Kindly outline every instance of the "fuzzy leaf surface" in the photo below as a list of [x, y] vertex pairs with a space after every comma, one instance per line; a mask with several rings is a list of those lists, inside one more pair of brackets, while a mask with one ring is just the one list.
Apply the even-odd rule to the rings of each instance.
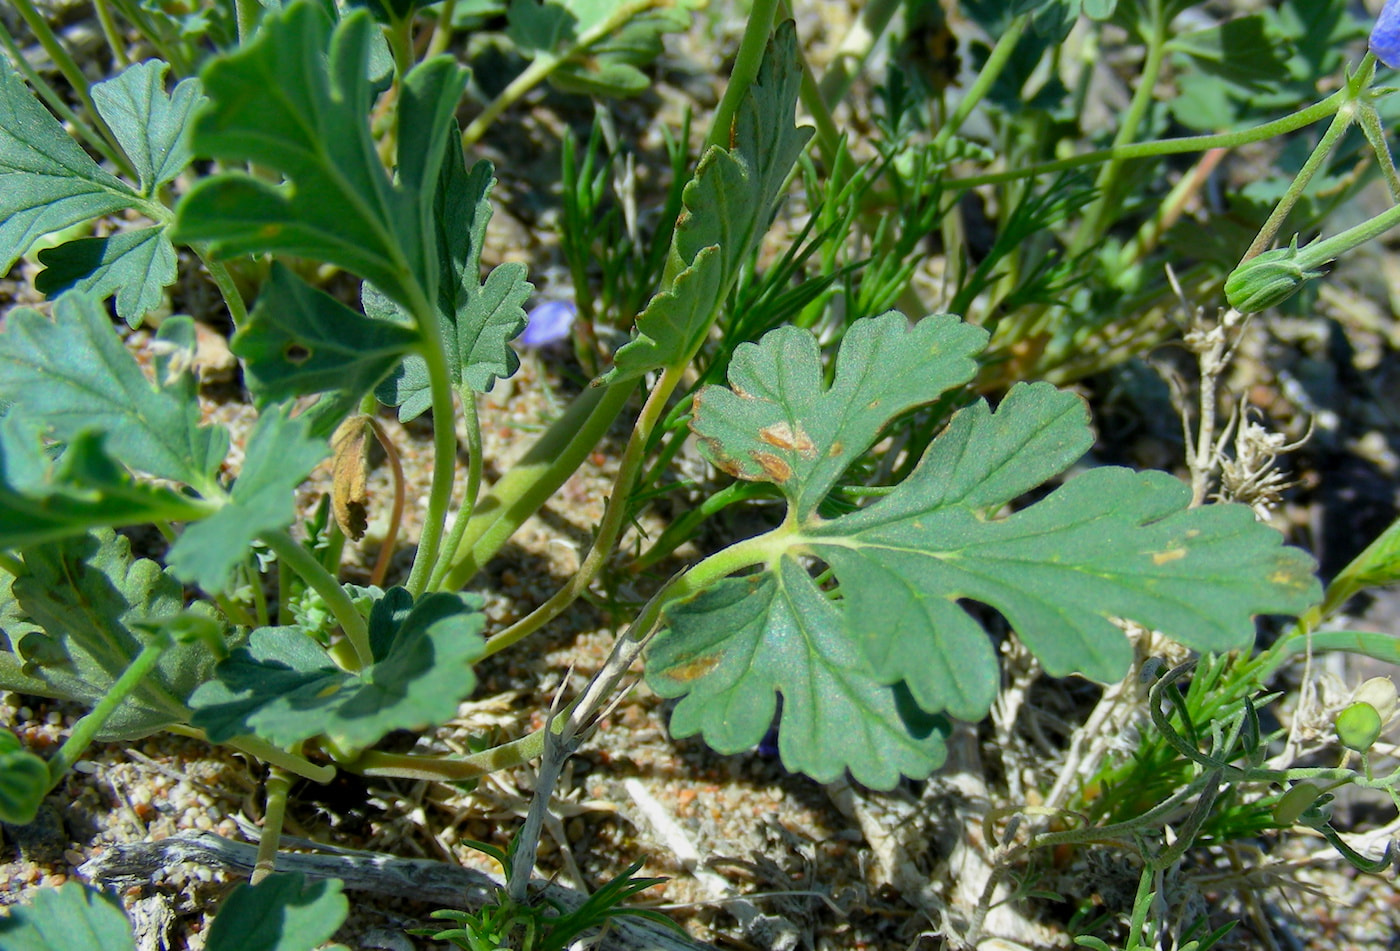
[[37, 101], [6, 56], [0, 56], [0, 274], [7, 273], [41, 236], [130, 206], [136, 195], [129, 185], [105, 171], [65, 132], [60, 122]]
[[29, 308], [19, 308], [8, 314], [0, 339], [0, 397], [14, 404], [10, 410], [47, 427], [54, 439], [69, 440], [86, 430], [104, 434], [106, 448], [123, 464], [150, 475], [185, 483], [206, 494], [229, 446], [224, 430], [201, 427], [193, 377], [187, 370], [193, 349], [193, 324], [186, 318], [166, 323], [157, 339], [170, 354], [157, 364], [158, 383], [152, 382], [118, 338], [104, 308], [89, 295], [78, 292], [65, 294], [55, 303], [52, 320]]
[[[876, 503], [824, 520], [815, 507], [841, 470], [823, 463], [833, 453], [852, 463], [845, 445], [869, 446], [882, 425], [916, 398], [898, 395], [908, 374], [870, 364], [868, 385], [842, 388], [848, 347], [857, 366], [861, 355], [920, 332], [926, 324], [953, 330], [945, 318], [927, 318], [909, 331], [888, 316], [854, 323], [839, 354], [832, 387], [822, 394], [817, 349], [797, 345], [791, 328], [776, 330], [746, 352], [736, 351], [728, 397], [702, 390], [692, 425], [711, 460], [745, 478], [775, 482], [789, 499], [789, 519], [771, 534], [761, 578], [776, 576], [783, 598], [769, 598], [769, 621], [737, 624], [700, 597], [667, 611], [672, 624], [653, 644], [647, 679], [662, 695], [686, 696], [681, 729], [716, 737], [729, 749], [754, 726], [738, 714], [766, 688], [784, 696], [781, 729], [805, 738], [852, 728], [848, 719], [824, 723], [821, 709], [793, 697], [835, 652], [823, 645], [840, 641], [858, 654], [866, 675], [927, 714], [977, 720], [985, 715], [998, 690], [1000, 672], [987, 634], [958, 602], [975, 600], [998, 610], [1053, 676], [1078, 672], [1103, 682], [1119, 679], [1130, 661], [1130, 645], [1112, 618], [1134, 620], [1200, 650], [1224, 651], [1252, 644], [1254, 614], [1301, 614], [1321, 596], [1312, 561], [1238, 504], [1188, 510], [1189, 489], [1167, 474], [1101, 467], [1077, 476], [1039, 502], [1005, 516], [1005, 505], [1072, 465], [1093, 443], [1086, 408], [1078, 397], [1047, 384], [1017, 385], [994, 412], [982, 400], [954, 415], [906, 479]], [[847, 768], [861, 782], [889, 785], [881, 747], [857, 745], [825, 770]], [[797, 558], [823, 561], [834, 573], [836, 592], [821, 590]], [[733, 675], [753, 669], [753, 683]], [[791, 746], [792, 764], [805, 759]]]
[[[105, 530], [21, 550], [24, 570], [10, 582], [7, 602], [0, 616], [25, 618], [24, 632], [12, 646], [28, 673], [46, 682], [50, 694], [90, 705], [104, 697], [150, 637], [138, 630], [172, 620], [184, 611], [183, 587], [153, 560], [132, 558], [129, 539]], [[177, 643], [165, 649], [154, 671], [123, 703], [98, 735], [103, 739], [134, 739], [174, 723], [189, 721], [185, 700], [196, 686], [212, 676], [214, 660], [202, 645]]]
[[195, 710], [193, 722], [217, 742], [250, 732], [284, 747], [320, 734], [349, 749], [363, 749], [397, 729], [419, 729], [444, 722], [455, 714], [459, 701], [475, 687], [471, 664], [483, 651], [481, 601], [477, 596], [439, 593], [428, 594], [415, 603], [405, 588], [393, 588], [372, 606], [369, 622], [374, 665], [355, 674], [342, 669], [299, 627], [260, 628], [252, 633], [248, 644], [217, 665], [217, 678], [200, 687], [190, 701]]
[[106, 951], [136, 951], [131, 926], [116, 897], [75, 881], [70, 881], [56, 887], [39, 888], [28, 903], [14, 907], [8, 916], [0, 918], [0, 944], [9, 951], [73, 951], [77, 949], [102, 949]]
[[50, 299], [70, 289], [80, 290], [101, 301], [116, 294], [116, 312], [133, 328], [140, 325], [148, 313], [161, 304], [164, 289], [177, 278], [177, 255], [164, 227], [152, 227], [120, 232], [106, 237], [80, 238], [39, 252], [38, 259], [46, 268], [35, 278], [35, 286]]
[[212, 516], [188, 526], [167, 555], [167, 563], [178, 578], [195, 583], [211, 593], [223, 593], [230, 582], [235, 567], [246, 557], [252, 542], [262, 533], [286, 528], [295, 518], [295, 489], [330, 451], [326, 440], [314, 438], [304, 417], [289, 418], [284, 410], [262, 414], [249, 436], [242, 469], [229, 494], [228, 503]]
[[693, 427], [703, 451], [713, 464], [738, 479], [772, 482], [782, 490], [799, 518], [808, 518], [847, 468], [869, 449], [887, 421], [970, 380], [977, 371], [976, 356], [986, 347], [987, 333], [950, 315], [933, 315], [912, 326], [902, 314], [894, 312], [853, 323], [842, 340], [830, 389], [825, 382], [818, 343], [811, 333], [795, 327], [780, 328], [765, 336], [761, 345], [749, 343], [736, 348], [729, 369], [731, 388], [708, 386], [697, 396]]
[[[211, 105], [195, 118], [192, 139], [194, 152], [231, 161], [249, 161], [284, 174], [287, 183], [278, 185], [240, 172], [212, 176], [194, 187], [178, 208], [177, 237], [183, 241], [208, 241], [219, 256], [266, 252], [290, 254], [336, 264], [372, 281], [395, 301], [407, 307], [420, 295], [430, 296], [436, 280], [435, 250], [425, 245], [425, 208], [432, 196], [394, 185], [379, 159], [368, 123], [374, 94], [368, 75], [374, 25], [366, 11], [354, 11], [335, 27], [317, 4], [298, 2], [264, 20], [254, 41], [209, 66], [203, 77]], [[401, 116], [401, 141], [432, 141], [433, 134], [421, 131], [440, 120], [447, 103], [456, 104], [465, 84], [465, 71], [445, 56], [419, 65], [406, 81], [437, 98], [406, 100]], [[410, 159], [400, 173], [406, 182], [435, 182], [442, 149], [420, 155], [404, 151]]]
[[138, 482], [106, 452], [101, 435], [86, 431], [78, 434], [56, 458], [46, 448], [37, 427], [13, 413], [0, 420], [0, 549], [19, 548], [86, 533], [90, 529], [198, 519], [211, 514], [210, 506], [168, 487]]
[[416, 346], [419, 336], [408, 326], [368, 318], [304, 282], [281, 264], [274, 264], [269, 278], [248, 319], [231, 340], [232, 351], [244, 361], [246, 381], [260, 403], [285, 401], [306, 394], [327, 393], [334, 406], [323, 413], [332, 427], [347, 413]]
[[[437, 313], [444, 351], [453, 385], [465, 384], [478, 393], [491, 389], [497, 378], [511, 376], [519, 367], [518, 355], [508, 343], [524, 330], [527, 318], [523, 306], [533, 290], [523, 264], [508, 261], [494, 268], [483, 283], [480, 277], [480, 259], [492, 210], [487, 196], [495, 183], [490, 162], [480, 161], [467, 171], [456, 138], [452, 136], [442, 165], [432, 218], [436, 223], [435, 241], [442, 270], [438, 282]], [[413, 419], [430, 407], [431, 397], [426, 362], [419, 356], [410, 354], [376, 392], [384, 404], [398, 406], [401, 420]], [[409, 321], [409, 313], [368, 283], [361, 294], [366, 313], [378, 320], [401, 323]]]
[[174, 180], [189, 163], [188, 129], [191, 117], [204, 101], [200, 81], [194, 77], [183, 80], [168, 94], [164, 86], [168, 65], [160, 60], [148, 60], [128, 67], [111, 80], [93, 85], [91, 92], [94, 103], [138, 173], [141, 196], [150, 198], [162, 186]]
[[[191, 159], [187, 143], [190, 118], [203, 101], [198, 79], [185, 79], [167, 95], [163, 83], [169, 65], [157, 59], [131, 65], [112, 79], [92, 86], [93, 101], [138, 173], [140, 197], [149, 199], [184, 170]], [[176, 279], [176, 254], [163, 221], [151, 227], [119, 232], [108, 237], [80, 238], [40, 252], [39, 261], [46, 266], [34, 283], [49, 298], [76, 287], [104, 300], [116, 293], [118, 314], [132, 327], [138, 326], [147, 314], [160, 304], [164, 289]]]
[[206, 951], [312, 951], [330, 939], [348, 914], [349, 906], [338, 878], [307, 883], [301, 874], [278, 873], [269, 876], [254, 886], [241, 882], [224, 900], [209, 930]]
[[844, 633], [839, 608], [814, 587], [800, 564], [785, 558], [778, 571], [725, 580], [667, 611], [669, 629], [653, 645], [648, 660], [648, 683], [663, 697], [683, 696], [672, 714], [671, 731], [678, 738], [701, 733], [712, 748], [727, 755], [756, 746], [772, 723], [779, 693], [784, 698], [778, 748], [785, 767], [824, 782], [834, 781], [848, 768], [858, 781], [873, 788], [891, 788], [902, 776], [928, 776], [943, 760], [947, 723], [900, 707], [900, 693], [878, 679], [857, 644]]
[[795, 126], [794, 114], [801, 78], [794, 29], [789, 21], [776, 29], [756, 78], [736, 112], [729, 148], [713, 147], [702, 157], [693, 180], [685, 186], [682, 198], [684, 206], [676, 225], [670, 270], [677, 275], [671, 285], [653, 299], [637, 319], [636, 336], [617, 351], [608, 381], [629, 379], [682, 360], [692, 352], [772, 220], [785, 179], [805, 147], [813, 130]]

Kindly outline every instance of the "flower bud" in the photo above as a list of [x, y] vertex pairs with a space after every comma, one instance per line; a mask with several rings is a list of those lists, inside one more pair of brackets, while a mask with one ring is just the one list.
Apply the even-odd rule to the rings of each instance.
[[1303, 265], [1295, 238], [1290, 247], [1276, 249], [1262, 253], [1238, 266], [1225, 280], [1225, 293], [1231, 307], [1243, 314], [1253, 313], [1278, 305], [1296, 293], [1308, 281], [1320, 276], [1325, 272]]

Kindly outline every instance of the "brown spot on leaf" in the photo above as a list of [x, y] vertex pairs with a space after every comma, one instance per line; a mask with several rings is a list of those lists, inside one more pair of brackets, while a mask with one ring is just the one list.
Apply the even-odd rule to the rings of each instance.
[[792, 475], [791, 466], [781, 458], [773, 454], [759, 451], [755, 451], [750, 454], [772, 481], [779, 483], [786, 482]]
[[1186, 549], [1182, 548], [1172, 548], [1165, 551], [1153, 553], [1151, 557], [1154, 564], [1159, 566], [1186, 557], [1187, 553]]
[[844, 443], [838, 439], [832, 442], [827, 454], [829, 458], [834, 458], [840, 456], [844, 451]]
[[702, 677], [712, 671], [719, 664], [721, 659], [719, 655], [712, 654], [701, 656], [667, 668], [663, 674], [671, 680], [683, 683], [690, 683]]
[[780, 422], [773, 425], [765, 427], [759, 430], [759, 438], [766, 443], [784, 450], [796, 451], [805, 456], [809, 457], [815, 454], [816, 449], [815, 445], [799, 424], [795, 432], [787, 422]]

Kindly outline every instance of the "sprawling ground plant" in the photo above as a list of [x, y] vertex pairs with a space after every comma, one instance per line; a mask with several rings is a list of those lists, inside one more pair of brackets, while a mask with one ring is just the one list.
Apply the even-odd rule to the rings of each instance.
[[[92, 709], [47, 761], [0, 734], [0, 815], [6, 822], [32, 820], [43, 798], [93, 740], [132, 740], [162, 729], [225, 744], [269, 765], [267, 826], [252, 887], [229, 898], [207, 947], [254, 947], [230, 925], [258, 907], [299, 908], [320, 930], [295, 933], [310, 948], [332, 932], [347, 908], [337, 886], [272, 875], [290, 776], [326, 783], [341, 770], [376, 776], [463, 780], [541, 759], [534, 811], [508, 853], [501, 901], [441, 935], [466, 947], [517, 940], [558, 948], [647, 883], [634, 865], [583, 912], [548, 914], [530, 905], [528, 888], [542, 816], [563, 762], [593, 730], [644, 652], [647, 683], [675, 699], [671, 730], [725, 753], [746, 751], [775, 725], [782, 762], [823, 782], [846, 776], [874, 790], [933, 775], [956, 723], [985, 718], [1003, 684], [994, 642], [970, 603], [994, 609], [1045, 672], [1116, 684], [1130, 671], [1162, 674], [1137, 656], [1125, 630], [1149, 629], [1203, 655], [1184, 695], [1188, 664], [1163, 674], [1151, 688], [1154, 731], [1132, 762], [1105, 760], [1090, 784], [1056, 793], [1089, 827], [1035, 829], [1009, 856], [1084, 841], [1138, 843], [1158, 870], [1178, 860], [1200, 835], [1300, 821], [1320, 830], [1361, 867], [1379, 864], [1352, 851], [1327, 824], [1324, 795], [1335, 785], [1355, 783], [1394, 791], [1396, 779], [1357, 769], [1266, 768], [1256, 706], [1270, 674], [1305, 644], [1391, 656], [1389, 644], [1317, 625], [1361, 586], [1395, 580], [1393, 542], [1384, 539], [1323, 597], [1313, 562], [1238, 502], [1201, 505], [1204, 493], [1165, 473], [1088, 467], [1069, 475], [1094, 442], [1086, 402], [1056, 385], [1123, 359], [1157, 340], [1173, 303], [1160, 267], [1190, 194], [1189, 174], [1165, 196], [1136, 158], [1208, 151], [1288, 134], [1330, 116], [1334, 126], [1254, 234], [1183, 261], [1179, 283], [1194, 298], [1225, 294], [1235, 315], [1279, 305], [1345, 250], [1391, 226], [1393, 212], [1340, 236], [1267, 250], [1286, 221], [1299, 230], [1323, 218], [1314, 180], [1353, 124], [1365, 133], [1392, 185], [1369, 54], [1333, 95], [1303, 108], [1317, 76], [1342, 69], [1342, 53], [1303, 41], [1313, 32], [1346, 39], [1343, 4], [1298, 2], [1184, 35], [1172, 25], [1184, 1], [964, 3], [994, 41], [960, 101], [915, 58], [882, 86], [878, 155], [857, 163], [830, 119], [850, 77], [838, 69], [805, 90], [799, 42], [773, 0], [756, 3], [694, 172], [674, 140], [676, 187], [649, 239], [597, 210], [607, 199], [597, 136], [584, 156], [569, 145], [564, 245], [579, 296], [575, 343], [594, 379], [523, 458], [487, 486], [482, 467], [478, 397], [517, 369], [531, 286], [522, 264], [481, 265], [494, 170], [470, 148], [531, 87], [603, 96], [639, 92], [666, 33], [687, 26], [690, 4], [633, 3], [369, 4], [354, 10], [306, 0], [263, 11], [257, 3], [197, 22], [118, 4], [164, 58], [128, 64], [120, 36], [114, 78], [89, 86], [28, 0], [17, 5], [71, 83], [77, 109], [21, 59], [0, 56], [0, 270], [31, 254], [48, 307], [14, 307], [0, 330], [0, 688], [81, 702]], [[392, 753], [377, 747], [396, 730], [424, 731], [448, 721], [474, 689], [473, 663], [513, 647], [616, 572], [643, 574], [730, 504], [779, 500], [782, 516], [659, 581], [617, 635], [609, 663], [538, 732], [462, 757]], [[527, 617], [496, 631], [465, 589], [621, 420], [630, 427], [606, 510], [576, 576]], [[357, 492], [377, 412], [429, 418], [433, 474], [407, 576], [341, 583], [344, 537], [364, 531], [366, 501]], [[213, 279], [235, 326], [234, 348], [259, 417], [235, 454], [226, 431], [201, 415], [190, 317], [160, 320], [144, 368], [114, 329], [110, 313], [138, 327], [163, 301], [186, 248]], [[1075, 97], [1050, 64], [1081, 15], [1092, 31], [1110, 23], [1143, 45], [1144, 74], [1111, 143], [1053, 159], [1086, 133], [1063, 120]], [[471, 73], [446, 49], [496, 16], [524, 64], [463, 130], [457, 120]], [[82, 921], [124, 947], [121, 912], [105, 898], [66, 889], [1, 924], [18, 948]], [[1210, 104], [1212, 125], [1240, 130], [1169, 140], [1152, 92], [1171, 57], [1202, 66], [1215, 84], [1184, 89]], [[648, 549], [619, 554], [624, 530], [641, 507], [672, 491], [708, 492]], [[947, 308], [927, 307], [913, 278], [924, 236], [938, 232], [953, 267]], [[996, 240], [975, 253], [959, 244], [959, 195], [994, 194]], [[335, 519], [296, 511], [293, 491], [329, 457], [336, 474]], [[676, 481], [671, 464], [689, 439], [728, 482]], [[1301, 617], [1293, 634], [1251, 658], [1257, 615]], [[759, 249], [800, 180], [810, 218], [783, 217], [785, 254]], [[153, 524], [170, 544], [160, 559], [141, 556], [120, 530]], [[355, 278], [357, 307], [311, 279], [332, 269]], [[1363, 752], [1375, 741], [1364, 709], [1350, 717], [1343, 742]], [[1221, 790], [1271, 789], [1217, 822]], [[1005, 147], [960, 138], [976, 108]], [[133, 214], [147, 224], [90, 234], [91, 221]], [[1189, 807], [1170, 847], [1140, 845]], [[1228, 54], [1242, 36], [1294, 39]], [[455, 480], [459, 424], [470, 473]], [[602, 326], [627, 331], [626, 342], [608, 352]], [[895, 5], [870, 4], [876, 35]], [[816, 132], [796, 120], [799, 101], [816, 118]]]

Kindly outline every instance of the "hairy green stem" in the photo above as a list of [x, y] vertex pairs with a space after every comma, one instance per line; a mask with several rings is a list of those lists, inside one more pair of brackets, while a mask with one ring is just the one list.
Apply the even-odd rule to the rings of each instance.
[[95, 0], [94, 7], [104, 36], [114, 59], [114, 63], [118, 69], [124, 69], [130, 65], [130, 60], [124, 43], [112, 15], [109, 0]]
[[374, 658], [369, 642], [367, 624], [336, 578], [328, 572], [310, 552], [284, 531], [266, 532], [258, 537], [277, 554], [280, 561], [284, 563], [321, 596], [352, 646], [360, 670], [373, 666]]
[[556, 617], [583, 594], [602, 569], [611, 555], [625, 522], [628, 500], [645, 457], [645, 450], [653, 430], [671, 395], [679, 384], [689, 360], [665, 370], [650, 394], [638, 417], [621, 459], [611, 492], [591, 547], [579, 568], [565, 585], [543, 604], [524, 618], [487, 640], [484, 656], [489, 656], [516, 643]]
[[285, 819], [286, 810], [292, 786], [292, 777], [286, 770], [273, 765], [264, 786], [266, 803], [262, 833], [259, 840], [255, 865], [249, 882], [255, 885], [274, 873], [277, 852]]
[[1335, 115], [1348, 97], [1346, 90], [1340, 90], [1308, 108], [1273, 121], [1235, 132], [1184, 137], [1123, 145], [1093, 151], [1069, 158], [1005, 171], [945, 180], [942, 185], [947, 190], [961, 190], [1065, 171], [1110, 161], [1124, 161], [1201, 151], [1213, 148], [1232, 148], [1281, 136]]
[[422, 355], [427, 366], [432, 402], [434, 446], [434, 458], [429, 503], [407, 587], [415, 598], [422, 594], [437, 563], [455, 478], [456, 442], [453, 391], [447, 362], [443, 350], [436, 312], [430, 307], [425, 307], [419, 319], [419, 329], [425, 340]]
[[933, 150], [936, 154], [946, 148], [949, 139], [959, 131], [965, 121], [990, 91], [1008, 62], [1030, 21], [1030, 13], [1025, 13], [1013, 19], [1005, 31], [998, 39], [976, 79], [948, 119], [938, 131], [932, 143]]
[[[331, 782], [336, 776], [335, 766], [313, 764], [300, 755], [277, 747], [258, 737], [247, 735], [228, 740], [221, 744], [244, 753], [258, 760], [283, 769], [291, 773], [321, 784]], [[198, 736], [203, 737], [202, 733], [195, 731]]]
[[205, 266], [220, 293], [235, 329], [240, 328], [246, 324], [248, 312], [238, 287], [226, 265], [221, 261], [215, 260], [210, 254], [206, 245], [198, 245], [191, 248]]
[[454, 28], [452, 22], [454, 17], [457, 0], [445, 0], [437, 13], [437, 18], [431, 38], [424, 57], [425, 61], [445, 52], [450, 44]]
[[636, 381], [628, 381], [588, 389], [577, 397], [564, 414], [554, 421], [517, 463], [480, 499], [461, 537], [461, 547], [442, 585], [445, 590], [459, 590], [492, 558], [527, 518], [539, 509], [584, 461], [622, 411], [636, 386]]
[[72, 765], [90, 745], [108, 720], [133, 691], [141, 685], [154, 669], [161, 656], [172, 642], [168, 634], [160, 634], [144, 645], [136, 657], [87, 714], [76, 723], [68, 739], [48, 762], [49, 790], [54, 789]]
[[482, 480], [482, 445], [480, 421], [475, 394], [464, 385], [459, 393], [465, 426], [468, 457], [468, 476], [465, 494], [440, 558], [429, 583], [430, 590], [442, 590], [443, 583], [457, 557], [467, 526], [476, 507]]
[[710, 130], [701, 151], [701, 155], [714, 146], [730, 148], [732, 127], [739, 105], [748, 94], [758, 72], [773, 26], [779, 0], [754, 0], [725, 90], [715, 112]]
[[1267, 249], [1288, 215], [1303, 195], [1312, 179], [1321, 168], [1337, 143], [1356, 117], [1355, 103], [1350, 101], [1339, 108], [1333, 119], [1304, 164], [1296, 175], [1262, 227], [1241, 260], [1242, 264]]

